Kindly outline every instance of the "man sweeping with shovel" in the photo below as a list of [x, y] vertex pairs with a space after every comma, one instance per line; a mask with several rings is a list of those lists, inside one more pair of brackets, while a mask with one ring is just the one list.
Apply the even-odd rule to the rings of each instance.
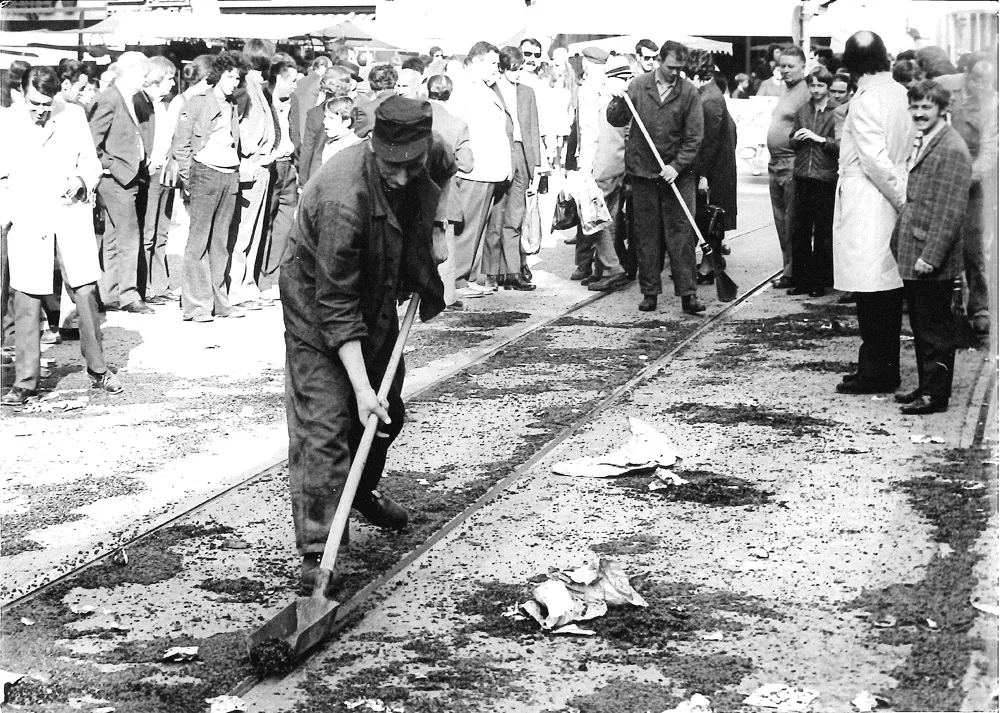
[[[299, 581], [304, 593], [312, 592], [325, 576], [319, 567], [329, 534], [334, 552], [341, 533], [330, 531], [345, 527], [346, 508], [334, 519], [341, 499], [353, 496], [353, 507], [375, 526], [399, 530], [407, 526], [407, 511], [377, 489], [389, 447], [403, 425], [404, 408], [401, 396], [404, 368], [395, 368], [418, 299], [421, 319], [426, 321], [444, 310], [443, 289], [432, 251], [432, 231], [440, 190], [428, 175], [426, 164], [432, 141], [432, 112], [429, 102], [393, 97], [378, 106], [371, 140], [343, 150], [327, 162], [307, 186], [300, 200], [294, 243], [279, 278], [286, 333], [286, 401], [289, 436], [289, 478], [297, 548], [303, 559]], [[397, 300], [414, 296], [402, 330], [398, 327]], [[364, 464], [355, 487], [349, 476], [353, 460]], [[364, 429], [373, 414], [379, 425], [373, 439]]]

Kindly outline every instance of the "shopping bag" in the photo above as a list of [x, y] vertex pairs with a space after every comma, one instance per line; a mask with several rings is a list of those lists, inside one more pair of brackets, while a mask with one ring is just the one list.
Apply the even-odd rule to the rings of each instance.
[[579, 224], [579, 220], [576, 203], [573, 197], [563, 189], [558, 195], [553, 216], [551, 227], [552, 230], [564, 230], [574, 227]]
[[592, 177], [588, 174], [580, 175], [576, 197], [580, 223], [582, 232], [586, 235], [593, 235], [611, 223], [611, 216], [605, 202], [603, 192]]
[[526, 209], [521, 232], [521, 252], [526, 255], [534, 255], [540, 251], [542, 240], [542, 229], [538, 197], [536, 190], [528, 189], [526, 193]]

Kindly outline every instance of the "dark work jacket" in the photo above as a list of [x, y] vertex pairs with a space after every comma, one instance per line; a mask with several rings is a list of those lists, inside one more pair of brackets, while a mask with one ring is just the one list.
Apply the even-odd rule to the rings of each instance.
[[[627, 92], [651, 137], [664, 163], [672, 167], [680, 174], [690, 169], [696, 157], [703, 138], [704, 119], [702, 105], [697, 89], [688, 81], [680, 77], [665, 102], [661, 103], [655, 80], [656, 70], [635, 78], [629, 86]], [[656, 178], [662, 172], [642, 133], [632, 120], [632, 114], [622, 98], [613, 96], [607, 108], [607, 119], [610, 124], [617, 127], [630, 126], [625, 151], [625, 169], [627, 174], [645, 178]]]
[[737, 228], [736, 124], [729, 113], [722, 92], [714, 82], [710, 82], [699, 88], [704, 116], [704, 136], [692, 169], [695, 174], [708, 180], [711, 203], [724, 209], [724, 230], [728, 231]]
[[839, 143], [836, 139], [836, 118], [835, 111], [838, 105], [832, 100], [828, 100], [826, 107], [820, 113], [815, 110], [814, 103], [810, 100], [796, 111], [792, 127], [791, 135], [803, 127], [827, 139], [827, 143], [819, 144], [810, 140], [799, 141], [793, 138], [790, 143], [795, 151], [793, 167], [793, 176], [797, 178], [808, 178], [836, 184], [838, 179]]
[[316, 349], [334, 356], [344, 343], [359, 339], [372, 383], [378, 384], [390, 356], [397, 329], [396, 299], [414, 292], [421, 295], [420, 317], [425, 322], [444, 310], [443, 287], [432, 252], [432, 226], [441, 190], [424, 171], [406, 189], [416, 191], [416, 199], [407, 214], [406, 252], [410, 259], [404, 264], [404, 227], [391, 210], [368, 141], [345, 149], [327, 161], [306, 187], [300, 200], [291, 249], [280, 273], [280, 292], [286, 330]]

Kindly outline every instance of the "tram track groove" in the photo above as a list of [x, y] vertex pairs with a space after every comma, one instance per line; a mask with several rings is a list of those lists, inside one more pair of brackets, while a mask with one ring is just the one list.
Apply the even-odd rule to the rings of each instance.
[[[112, 547], [50, 580], [10, 600], [0, 603], [0, 615], [26, 604], [90, 568], [107, 561], [121, 551], [130, 548], [156, 534], [179, 523], [240, 490], [281, 470], [287, 463], [286, 457], [217, 492], [149, 528], [118, 542]], [[406, 396], [405, 402], [416, 400], [448, 380], [484, 362], [501, 352], [558, 321], [598, 302], [623, 289], [626, 285], [615, 290], [598, 292], [583, 299], [552, 316], [526, 326], [503, 340], [482, 350], [448, 370]], [[737, 233], [727, 238], [728, 243], [770, 227], [765, 225]], [[749, 291], [722, 310], [719, 315], [726, 313], [754, 291]], [[713, 323], [716, 315], [707, 319], [701, 328]]]

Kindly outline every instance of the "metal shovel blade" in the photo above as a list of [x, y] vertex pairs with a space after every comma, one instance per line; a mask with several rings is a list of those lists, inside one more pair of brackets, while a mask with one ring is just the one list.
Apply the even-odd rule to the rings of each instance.
[[296, 660], [328, 636], [340, 605], [337, 601], [320, 596], [311, 596], [299, 598], [258, 629], [250, 633], [246, 638], [248, 651], [252, 652], [260, 645], [275, 639], [285, 640], [291, 648], [291, 656]]
[[717, 298], [722, 302], [731, 302], [736, 299], [738, 292], [738, 287], [734, 281], [728, 275], [725, 270], [715, 269], [715, 282], [717, 294]]

